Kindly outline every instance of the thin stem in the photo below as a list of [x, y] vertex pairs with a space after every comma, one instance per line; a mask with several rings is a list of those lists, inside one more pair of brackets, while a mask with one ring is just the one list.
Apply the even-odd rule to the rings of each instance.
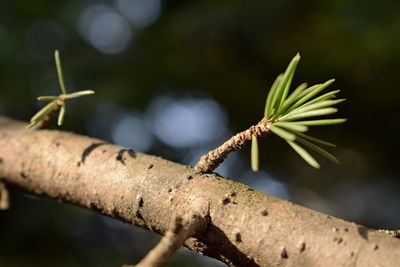
[[257, 138], [264, 137], [269, 131], [270, 121], [262, 121], [255, 125], [252, 126], [246, 130], [239, 133], [232, 137], [227, 141], [220, 146], [213, 150], [202, 156], [194, 167], [196, 172], [205, 173], [210, 172], [217, 168], [221, 162], [222, 163], [229, 153], [241, 148], [252, 140], [252, 136], [255, 136]]
[[196, 234], [200, 234], [205, 231], [208, 223], [206, 219], [198, 214], [194, 213], [183, 217], [178, 216], [174, 218], [170, 228], [165, 235], [161, 240], [135, 267], [160, 267], [165, 265], [166, 263], [174, 254], [184, 243], [188, 238]]

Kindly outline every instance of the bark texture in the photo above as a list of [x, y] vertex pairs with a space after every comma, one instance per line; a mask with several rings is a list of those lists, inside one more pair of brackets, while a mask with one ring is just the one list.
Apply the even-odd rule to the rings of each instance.
[[332, 217], [268, 195], [241, 184], [214, 174], [197, 174], [192, 167], [177, 164], [161, 158], [138, 153], [95, 139], [66, 132], [51, 130], [25, 130], [26, 124], [2, 117], [0, 117], [0, 182], [4, 182], [8, 188], [17, 188], [39, 195], [43, 195], [99, 211], [104, 214], [148, 229], [163, 234], [168, 230], [170, 221], [173, 217], [195, 212], [207, 215], [209, 222], [207, 231], [185, 241], [186, 246], [201, 254], [213, 257], [233, 266], [396, 266], [400, 266], [400, 240], [381, 232], [372, 230], [357, 224]]
[[259, 138], [265, 136], [269, 131], [270, 122], [261, 121], [256, 125], [251, 126], [250, 128], [237, 134], [215, 149], [202, 156], [197, 163], [194, 168], [197, 172], [204, 173], [212, 172], [214, 170], [224, 161], [228, 154], [234, 151], [243, 147], [244, 145], [252, 140], [252, 136]]

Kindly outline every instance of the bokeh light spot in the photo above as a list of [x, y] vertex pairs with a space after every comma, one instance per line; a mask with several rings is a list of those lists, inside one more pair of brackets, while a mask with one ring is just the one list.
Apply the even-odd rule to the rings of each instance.
[[113, 127], [112, 136], [113, 141], [117, 144], [140, 152], [145, 152], [149, 150], [152, 145], [153, 141], [153, 137], [151, 133], [147, 128], [147, 126], [142, 117], [141, 114], [132, 112], [124, 115], [123, 114]]
[[92, 115], [88, 117], [86, 124], [86, 130], [91, 136], [109, 141], [111, 141], [112, 137], [112, 130], [110, 126], [116, 119], [124, 115], [124, 113], [120, 107], [113, 102], [106, 101], [108, 102], [102, 102], [98, 104]]
[[154, 134], [163, 142], [171, 147], [184, 148], [198, 146], [220, 137], [227, 129], [227, 117], [225, 113], [218, 103], [210, 99], [197, 99], [189, 97], [183, 98], [175, 98], [167, 96], [159, 96], [150, 104], [147, 112], [149, 121], [152, 127]]
[[116, 5], [120, 12], [126, 17], [130, 20], [132, 26], [138, 28], [143, 28], [148, 26], [155, 22], [159, 16], [161, 11], [161, 0], [116, 0]]
[[132, 34], [129, 23], [128, 21], [115, 12], [110, 8], [101, 4], [88, 7], [81, 15], [78, 26], [80, 33], [85, 40], [99, 51], [106, 54], [115, 54], [121, 52], [127, 48], [132, 38]]

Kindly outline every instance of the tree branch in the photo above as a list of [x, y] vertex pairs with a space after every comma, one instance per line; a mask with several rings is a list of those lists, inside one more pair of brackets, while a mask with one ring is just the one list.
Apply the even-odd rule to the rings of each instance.
[[164, 266], [167, 262], [173, 255], [184, 243], [188, 238], [196, 234], [199, 235], [203, 233], [206, 229], [208, 224], [206, 219], [202, 216], [196, 213], [192, 213], [182, 218], [178, 216], [173, 219], [170, 228], [166, 233], [157, 246], [152, 249], [141, 262], [136, 265], [136, 267], [159, 267]]
[[326, 215], [268, 195], [241, 184], [214, 174], [200, 174], [195, 172], [193, 168], [168, 161], [158, 157], [138, 153], [95, 139], [66, 132], [51, 130], [25, 130], [26, 124], [2, 117], [0, 117], [0, 180], [9, 187], [13, 187], [39, 195], [43, 195], [99, 211], [104, 214], [151, 230], [162, 234], [166, 233], [173, 215], [182, 217], [187, 214], [201, 210], [200, 214], [208, 214], [209, 226], [205, 232], [184, 242], [187, 247], [202, 254], [213, 257], [233, 266], [400, 266], [400, 240], [383, 233], [349, 222]]

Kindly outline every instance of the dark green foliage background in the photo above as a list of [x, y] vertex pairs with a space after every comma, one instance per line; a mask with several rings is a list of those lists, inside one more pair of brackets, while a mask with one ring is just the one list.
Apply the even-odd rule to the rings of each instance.
[[[307, 1], [284, 0], [278, 1], [164, 1], [161, 14], [157, 21], [149, 27], [134, 32], [134, 40], [123, 52], [113, 55], [103, 54], [85, 42], [77, 32], [77, 20], [84, 8], [95, 3], [102, 3], [112, 6], [114, 1], [98, 1], [2, 0], [0, 6], [0, 114], [27, 121], [38, 109], [35, 99], [37, 87], [52, 95], [59, 92], [52, 55], [55, 48], [61, 49], [64, 71], [70, 90], [96, 89], [96, 95], [74, 101], [68, 111], [63, 129], [85, 134], [85, 123], [100, 102], [111, 101], [122, 107], [144, 111], [152, 99], [171, 90], [179, 96], [192, 92], [204, 92], [222, 105], [229, 115], [231, 130], [236, 131], [245, 129], [262, 118], [267, 90], [277, 75], [282, 72], [291, 58], [299, 51], [302, 56], [294, 81], [295, 86], [305, 81], [313, 84], [336, 78], [330, 89], [342, 89], [340, 96], [349, 100], [339, 105], [339, 117], [346, 117], [350, 120], [343, 125], [323, 127], [312, 130], [313, 135], [333, 142], [339, 146], [333, 152], [342, 163], [338, 166], [320, 158], [322, 170], [314, 170], [302, 161], [283, 141], [271, 136], [261, 141], [261, 168], [272, 173], [286, 183], [290, 191], [292, 201], [375, 228], [400, 228], [399, 188], [400, 111], [398, 99], [400, 95], [400, 2], [395, 0]], [[0, 266], [113, 266], [138, 261], [159, 237], [129, 226], [116, 223], [87, 211], [45, 199], [16, 194], [12, 210], [0, 213]], [[47, 61], [31, 57], [26, 45], [26, 30], [34, 23], [42, 19], [54, 21], [63, 30], [62, 41], [38, 33], [34, 45], [37, 52], [50, 55]], [[173, 156], [185, 152], [158, 144], [150, 152], [179, 162], [179, 157]], [[210, 265], [182, 251], [171, 265]], [[247, 165], [249, 151], [245, 150], [240, 156]], [[239, 174], [232, 176], [244, 183]]]

